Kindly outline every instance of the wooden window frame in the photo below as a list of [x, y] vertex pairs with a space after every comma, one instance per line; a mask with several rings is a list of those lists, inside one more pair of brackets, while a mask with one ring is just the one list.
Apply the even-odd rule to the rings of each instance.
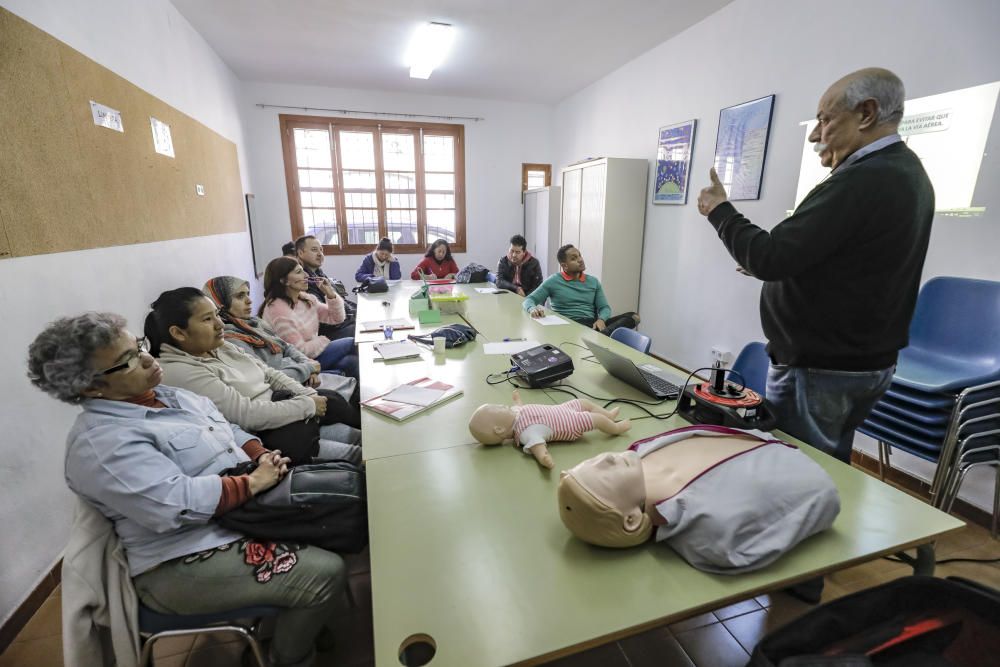
[[342, 130], [374, 130], [377, 221], [380, 238], [387, 235], [385, 176], [382, 166], [382, 131], [403, 130], [414, 134], [415, 146], [415, 177], [417, 228], [417, 244], [394, 243], [394, 252], [400, 254], [423, 254], [432, 240], [426, 238], [427, 222], [423, 138], [427, 136], [449, 136], [454, 139], [455, 209], [455, 242], [450, 243], [452, 252], [466, 252], [466, 222], [464, 144], [464, 124], [421, 123], [386, 120], [280, 114], [279, 119], [292, 237], [297, 238], [305, 234], [293, 133], [294, 129], [324, 129], [329, 132], [334, 183], [334, 204], [339, 245], [323, 244], [324, 253], [331, 255], [363, 255], [371, 252], [373, 244], [361, 245], [349, 244], [342, 170], [339, 162], [340, 150], [336, 132]]
[[522, 163], [522, 193], [527, 191], [528, 187], [528, 171], [543, 171], [545, 174], [545, 178], [544, 187], [551, 187], [551, 164], [533, 163]]

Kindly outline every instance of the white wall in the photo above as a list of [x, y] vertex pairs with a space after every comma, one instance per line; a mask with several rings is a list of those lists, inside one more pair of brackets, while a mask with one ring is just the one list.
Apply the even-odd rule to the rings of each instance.
[[[1000, 44], [994, 32], [1000, 21], [1000, 5], [992, 0], [967, 0], [949, 4], [926, 0], [847, 0], [828, 6], [794, 0], [738, 0], [678, 36], [662, 44], [557, 105], [554, 117], [556, 168], [590, 155], [647, 158], [653, 165], [658, 127], [695, 118], [699, 119], [692, 160], [692, 181], [687, 206], [647, 206], [640, 307], [643, 331], [653, 337], [653, 351], [689, 369], [709, 363], [713, 344], [736, 352], [748, 341], [763, 340], [758, 311], [759, 282], [735, 273], [734, 264], [709, 223], [697, 211], [696, 198], [713, 160], [719, 108], [773, 93], [777, 94], [760, 201], [738, 202], [738, 209], [765, 229], [773, 226], [793, 207], [804, 134], [799, 122], [814, 117], [819, 95], [838, 77], [859, 68], [878, 64], [899, 73], [913, 98], [1000, 80]], [[1000, 121], [994, 121], [973, 203], [987, 206], [986, 216], [976, 219], [936, 218], [924, 276], [953, 275], [1000, 280], [996, 249], [1000, 248], [1000, 151], [995, 150], [1000, 132]], [[966, 483], [976, 505], [992, 507], [991, 481], [982, 477]], [[926, 467], [895, 454], [893, 463], [926, 474]]]
[[[247, 83], [244, 87], [243, 116], [245, 120], [256, 209], [254, 231], [258, 269], [261, 273], [268, 260], [279, 255], [281, 245], [292, 238], [278, 119], [280, 113], [301, 114], [322, 116], [325, 112], [288, 109], [260, 109], [257, 104], [285, 105], [401, 113], [480, 117], [486, 120], [476, 122], [470, 121], [426, 119], [430, 122], [451, 122], [465, 124], [466, 222], [467, 253], [455, 254], [460, 267], [473, 261], [492, 268], [506, 249], [509, 236], [523, 230], [520, 190], [521, 162], [551, 162], [551, 106], [462, 98], [423, 96], [385, 92], [259, 83]], [[325, 273], [341, 279], [350, 287], [361, 256], [327, 256], [324, 266]], [[403, 274], [408, 274], [420, 259], [415, 255], [400, 255]]]
[[[10, 259], [0, 262], [0, 304], [6, 323], [0, 354], [0, 396], [4, 397], [0, 415], [0, 433], [4, 434], [3, 462], [0, 466], [0, 524], [4, 529], [0, 548], [0, 617], [5, 621], [59, 557], [67, 539], [74, 501], [64, 484], [62, 466], [65, 438], [77, 409], [57, 402], [31, 386], [25, 376], [27, 346], [44, 325], [56, 317], [91, 310], [111, 310], [126, 315], [133, 331], [140, 331], [148, 305], [161, 291], [186, 284], [200, 286], [208, 277], [221, 274], [252, 275], [247, 232], [180, 240]], [[243, 133], [239, 111], [238, 80], [167, 0], [107, 0], [97, 3], [51, 0], [0, 0], [3, 6], [237, 144], [244, 190], [248, 189]]]

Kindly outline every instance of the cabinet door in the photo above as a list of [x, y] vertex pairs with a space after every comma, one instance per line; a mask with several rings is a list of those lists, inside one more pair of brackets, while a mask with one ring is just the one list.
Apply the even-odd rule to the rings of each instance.
[[578, 246], [580, 241], [581, 189], [581, 169], [574, 169], [563, 173], [562, 202], [562, 213], [560, 245], [571, 244]]
[[603, 280], [603, 252], [605, 213], [605, 197], [607, 168], [606, 164], [597, 164], [583, 169], [581, 189], [581, 210], [579, 226], [579, 247], [587, 266], [587, 272]]
[[546, 270], [549, 253], [555, 251], [548, 248], [549, 232], [549, 225], [555, 223], [549, 217], [551, 191], [547, 189], [537, 192], [535, 199], [536, 210], [535, 215], [535, 226], [528, 229], [529, 236], [527, 240], [532, 253], [539, 261], [542, 268], [543, 275], [547, 275]]

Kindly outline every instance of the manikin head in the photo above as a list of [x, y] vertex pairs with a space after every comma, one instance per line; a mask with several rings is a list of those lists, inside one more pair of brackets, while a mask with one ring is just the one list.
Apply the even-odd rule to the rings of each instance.
[[509, 406], [497, 404], [483, 404], [475, 411], [469, 421], [469, 429], [474, 438], [482, 444], [491, 445], [501, 444], [512, 439], [513, 435], [513, 426], [517, 416], [516, 412]]
[[558, 497], [560, 516], [564, 524], [577, 538], [594, 545], [618, 548], [635, 546], [648, 540], [652, 530], [652, 522], [645, 510], [645, 481], [640, 457], [636, 452], [629, 450], [624, 452], [604, 453], [586, 460], [561, 474], [558, 489]]

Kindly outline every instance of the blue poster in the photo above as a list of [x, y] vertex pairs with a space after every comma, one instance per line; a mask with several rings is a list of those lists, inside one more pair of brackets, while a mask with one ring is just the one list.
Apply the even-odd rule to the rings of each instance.
[[720, 179], [726, 188], [730, 200], [759, 199], [774, 97], [770, 95], [762, 98], [724, 109], [720, 112], [720, 116], [714, 165]]
[[687, 196], [689, 168], [696, 121], [692, 120], [680, 124], [664, 127], [659, 130], [653, 198], [653, 204], [685, 204]]

